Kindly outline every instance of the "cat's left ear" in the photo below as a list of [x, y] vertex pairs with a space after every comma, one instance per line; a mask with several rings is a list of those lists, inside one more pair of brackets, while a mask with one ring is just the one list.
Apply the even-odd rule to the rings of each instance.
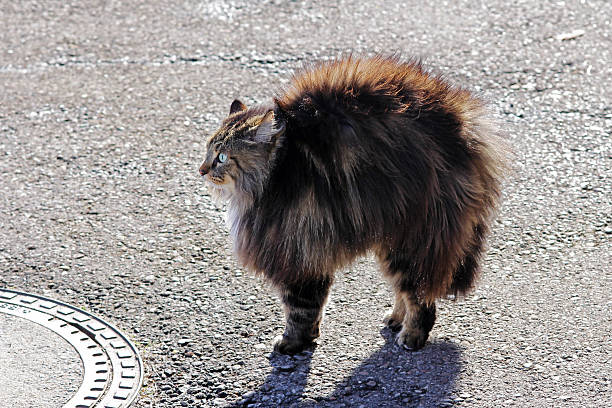
[[232, 102], [232, 103], [230, 107], [230, 115], [237, 112], [242, 111], [247, 109], [246, 105], [243, 104], [240, 100], [236, 99]]
[[285, 124], [275, 119], [274, 110], [269, 110], [264, 116], [255, 134], [254, 141], [260, 143], [274, 143], [278, 137], [284, 132], [285, 128]]

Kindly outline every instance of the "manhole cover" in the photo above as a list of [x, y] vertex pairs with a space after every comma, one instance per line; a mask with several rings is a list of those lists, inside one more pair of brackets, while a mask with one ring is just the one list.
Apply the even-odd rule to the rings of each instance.
[[143, 374], [143, 366], [137, 349], [124, 335], [111, 325], [97, 317], [73, 306], [54, 300], [31, 294], [0, 288], [0, 312], [26, 319], [48, 328], [59, 335], [72, 345], [79, 354], [83, 364], [83, 380], [79, 388], [64, 406], [64, 408], [81, 408], [90, 407], [111, 408], [128, 407], [136, 397], [142, 384]]

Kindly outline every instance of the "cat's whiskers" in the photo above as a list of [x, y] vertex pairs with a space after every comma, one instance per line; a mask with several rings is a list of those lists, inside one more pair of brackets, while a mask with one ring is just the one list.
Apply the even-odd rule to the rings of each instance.
[[234, 180], [230, 177], [226, 177], [222, 179], [217, 178], [209, 176], [205, 177], [205, 179], [207, 188], [215, 202], [220, 205], [224, 204], [228, 200], [234, 195], [235, 185]]

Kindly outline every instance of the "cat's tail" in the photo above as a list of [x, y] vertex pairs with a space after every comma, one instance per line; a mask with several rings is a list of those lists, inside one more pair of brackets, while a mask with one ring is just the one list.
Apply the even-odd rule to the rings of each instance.
[[475, 183], [478, 187], [473, 201], [472, 224], [470, 233], [464, 243], [464, 256], [454, 272], [448, 293], [456, 296], [461, 295], [472, 289], [480, 273], [480, 261], [485, 248], [485, 238], [489, 232], [491, 225], [500, 205], [503, 180], [509, 168], [510, 148], [503, 138], [499, 126], [480, 100], [470, 96], [457, 106], [458, 116], [462, 125], [461, 134], [470, 149], [471, 163], [474, 170], [473, 175]]

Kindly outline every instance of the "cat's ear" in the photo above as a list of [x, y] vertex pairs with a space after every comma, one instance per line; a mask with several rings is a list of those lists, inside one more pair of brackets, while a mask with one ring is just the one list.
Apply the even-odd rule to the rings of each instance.
[[278, 136], [284, 132], [285, 127], [284, 123], [280, 122], [275, 119], [274, 111], [270, 110], [264, 116], [257, 129], [254, 139], [255, 142], [262, 143], [267, 143], [274, 142]]
[[247, 109], [246, 105], [243, 104], [240, 100], [236, 99], [232, 102], [230, 109], [230, 114], [236, 113], [237, 112], [242, 111]]

